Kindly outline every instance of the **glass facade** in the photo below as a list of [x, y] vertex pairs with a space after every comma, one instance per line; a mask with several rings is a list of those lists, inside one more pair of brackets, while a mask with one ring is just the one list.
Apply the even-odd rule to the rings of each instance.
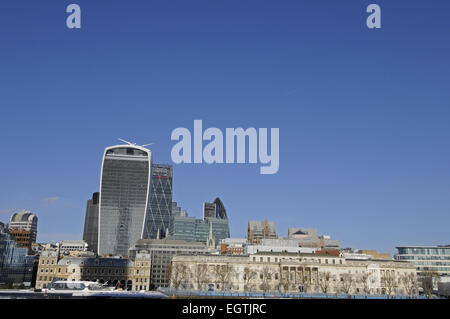
[[28, 287], [33, 285], [35, 265], [34, 266], [35, 256], [28, 255], [28, 249], [19, 247], [16, 243], [13, 237], [8, 234], [0, 224], [0, 284], [13, 284], [18, 285], [23, 284]]
[[212, 218], [206, 218], [203, 220], [192, 217], [180, 216], [173, 216], [169, 231], [170, 239], [206, 243], [209, 236], [210, 228], [210, 224], [212, 224], [212, 230], [216, 247], [222, 239], [229, 238], [230, 235], [228, 219]]
[[93, 194], [92, 199], [88, 200], [87, 203], [86, 209], [85, 222], [83, 236], [83, 240], [85, 240], [89, 247], [90, 251], [98, 252], [98, 225], [99, 203], [99, 193], [97, 192]]
[[144, 234], [144, 238], [154, 239], [158, 237], [158, 231], [159, 233], [159, 238], [163, 238], [167, 236], [166, 232], [170, 225], [172, 213], [172, 194], [173, 170], [171, 165], [157, 164], [152, 164], [151, 193], [150, 202], [147, 214], [147, 219], [146, 228]]
[[106, 149], [103, 161], [100, 194], [99, 217], [99, 235], [98, 254], [127, 255], [129, 249], [138, 239], [142, 238], [146, 217], [146, 212], [148, 208], [148, 200], [150, 196], [150, 186], [151, 152], [141, 147], [129, 145], [125, 146], [115, 146]]
[[436, 272], [440, 275], [450, 275], [450, 246], [422, 247], [420, 246], [412, 247], [397, 247], [398, 252], [399, 253], [395, 255], [395, 259], [400, 260], [408, 261], [413, 263], [416, 265], [419, 272], [424, 271], [431, 271]]

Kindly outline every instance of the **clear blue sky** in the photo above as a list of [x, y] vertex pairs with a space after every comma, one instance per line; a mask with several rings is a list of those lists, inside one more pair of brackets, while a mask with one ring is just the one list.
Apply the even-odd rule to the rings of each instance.
[[[229, 212], [232, 236], [246, 236], [247, 220], [273, 220], [280, 235], [286, 235], [289, 226], [318, 228], [319, 232], [340, 240], [343, 247], [375, 249], [392, 253], [396, 245], [421, 245], [450, 244], [450, 2], [446, 0], [425, 1], [303, 0], [288, 1], [244, 0], [97, 1], [77, 0], [3, 0], [0, 5], [0, 131], [1, 135], [0, 172], [0, 220], [7, 221], [10, 209], [30, 209], [39, 216], [39, 241], [81, 238], [86, 201], [99, 187], [101, 156], [105, 147], [116, 143], [119, 137], [142, 143], [153, 142], [154, 162], [170, 163], [171, 131], [180, 125], [192, 129], [194, 119], [202, 119], [204, 127], [280, 127], [280, 169], [277, 175], [259, 175], [259, 165], [175, 165], [174, 170], [174, 199], [193, 216], [201, 217], [202, 203], [220, 196]], [[82, 8], [82, 30], [68, 30], [65, 25], [65, 7], [77, 2]], [[369, 3], [378, 3], [382, 9], [382, 30], [368, 30], [365, 9]]]

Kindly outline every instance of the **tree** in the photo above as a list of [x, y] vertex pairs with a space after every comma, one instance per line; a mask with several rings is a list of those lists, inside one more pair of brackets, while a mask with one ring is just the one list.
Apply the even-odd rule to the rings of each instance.
[[370, 294], [371, 291], [369, 283], [370, 278], [370, 274], [367, 272], [363, 272], [360, 277], [360, 281], [363, 287], [363, 289], [364, 293], [369, 294]]
[[394, 271], [392, 271], [386, 270], [382, 276], [381, 281], [382, 279], [382, 282], [386, 288], [386, 294], [389, 296], [394, 292], [397, 287], [397, 282], [398, 282]]
[[345, 273], [341, 275], [341, 284], [343, 291], [347, 294], [349, 294], [351, 291], [354, 284], [354, 279], [350, 273]]
[[422, 281], [422, 287], [424, 292], [428, 298], [431, 298], [433, 293], [434, 286], [436, 286], [439, 281], [440, 278], [438, 273], [433, 271], [427, 270], [421, 273]]
[[228, 264], [216, 265], [213, 268], [213, 272], [217, 281], [220, 283], [220, 288], [223, 292], [229, 283], [233, 274], [234, 274], [234, 270], [232, 266], [227, 263]]
[[271, 287], [270, 282], [272, 274], [270, 268], [267, 266], [265, 266], [262, 271], [261, 276], [262, 276], [261, 290], [265, 293], [271, 290]]
[[320, 275], [319, 282], [319, 286], [323, 293], [327, 293], [330, 287], [331, 281], [331, 273], [329, 272], [321, 272]]
[[417, 277], [415, 273], [406, 273], [401, 276], [401, 281], [406, 291], [409, 296], [413, 296], [415, 292], [417, 289]]
[[257, 273], [251, 269], [247, 267], [244, 270], [244, 278], [243, 276], [244, 282], [244, 290], [249, 291], [251, 291], [252, 287], [252, 285], [251, 283], [257, 275]]
[[171, 286], [176, 289], [179, 289], [182, 284], [185, 284], [186, 281], [189, 276], [189, 270], [186, 264], [182, 263], [175, 263], [174, 265], [173, 261], [168, 267], [166, 272], [168, 275], [170, 279]]
[[198, 290], [202, 290], [205, 284], [209, 282], [208, 267], [206, 264], [196, 264], [195, 266], [192, 274]]

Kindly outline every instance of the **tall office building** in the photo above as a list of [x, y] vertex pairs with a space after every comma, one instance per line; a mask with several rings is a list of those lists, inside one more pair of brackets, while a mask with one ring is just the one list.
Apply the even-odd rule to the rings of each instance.
[[215, 218], [216, 216], [216, 204], [214, 203], [206, 203], [206, 201], [203, 205], [203, 219], [212, 217]]
[[167, 235], [167, 230], [169, 229], [172, 212], [172, 192], [173, 170], [172, 165], [156, 164], [152, 164], [151, 187], [151, 194], [148, 211], [147, 212], [147, 223], [143, 238], [155, 239], [158, 238], [165, 238]]
[[205, 202], [203, 205], [203, 218], [210, 218], [227, 219], [227, 216], [225, 208], [220, 198], [216, 198], [213, 203], [209, 203]]
[[138, 239], [142, 238], [146, 222], [146, 213], [148, 209], [151, 190], [151, 182], [152, 154], [150, 150], [132, 143], [126, 145], [119, 145], [106, 148], [104, 153], [101, 174], [99, 208], [98, 254], [127, 255], [129, 249]]
[[92, 198], [87, 201], [85, 220], [83, 236], [83, 240], [87, 243], [91, 251], [98, 252], [98, 226], [99, 204], [99, 197], [101, 193], [97, 192], [93, 194]]

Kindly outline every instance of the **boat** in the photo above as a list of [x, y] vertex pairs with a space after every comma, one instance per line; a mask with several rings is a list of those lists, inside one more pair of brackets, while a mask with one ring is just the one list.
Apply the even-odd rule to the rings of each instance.
[[42, 290], [44, 296], [51, 298], [125, 298], [151, 298], [158, 299], [167, 298], [167, 295], [160, 292], [152, 291], [127, 291], [120, 288], [111, 287], [98, 282], [86, 281], [73, 281], [57, 280], [49, 284], [48, 288]]

